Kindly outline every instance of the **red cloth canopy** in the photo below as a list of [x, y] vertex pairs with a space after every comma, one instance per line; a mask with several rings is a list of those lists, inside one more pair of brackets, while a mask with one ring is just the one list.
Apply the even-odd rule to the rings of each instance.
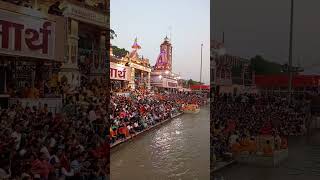
[[210, 90], [210, 86], [208, 85], [194, 85], [189, 87], [193, 90], [201, 90], [199, 89], [204, 90]]
[[[257, 75], [255, 78], [255, 84], [259, 87], [287, 87], [288, 85], [289, 80], [289, 76], [287, 75]], [[293, 87], [304, 87], [308, 86], [311, 87], [315, 87], [320, 85], [320, 75], [294, 75], [293, 78]]]

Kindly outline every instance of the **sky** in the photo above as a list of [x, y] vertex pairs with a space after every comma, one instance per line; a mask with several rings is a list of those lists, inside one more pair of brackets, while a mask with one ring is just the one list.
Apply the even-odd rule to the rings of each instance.
[[[261, 55], [273, 61], [283, 63], [288, 62], [289, 46], [290, 4], [290, 0], [214, 0], [211, 4], [211, 39], [221, 40], [222, 32], [225, 31], [225, 44], [228, 53], [245, 57], [251, 57], [257, 54]], [[296, 66], [300, 61], [300, 65], [305, 68], [306, 73], [320, 73], [320, 53], [319, 49], [320, 45], [320, 13], [319, 9], [320, 5], [320, 0], [295, 0], [294, 16], [293, 45], [293, 62]]]
[[160, 46], [167, 34], [169, 38], [171, 33], [171, 41], [173, 48], [173, 72], [180, 73], [182, 79], [187, 79], [200, 80], [201, 45], [203, 42], [203, 55], [202, 78], [202, 82], [209, 83], [210, 79], [210, 6], [210, 0], [123, 0], [111, 0], [110, 7], [111, 27], [117, 35], [115, 39], [111, 41], [112, 44], [130, 51], [135, 38], [137, 37], [138, 43], [141, 47], [139, 54], [149, 59], [152, 66], [154, 65], [160, 52]]

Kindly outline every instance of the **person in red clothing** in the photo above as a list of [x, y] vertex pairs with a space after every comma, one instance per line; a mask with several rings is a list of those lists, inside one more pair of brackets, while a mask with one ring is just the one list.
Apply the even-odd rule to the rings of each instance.
[[235, 143], [231, 145], [231, 151], [234, 156], [237, 156], [241, 151], [241, 146], [239, 140], [240, 139], [236, 139], [236, 142]]
[[123, 125], [119, 127], [118, 132], [119, 136], [121, 139], [125, 139], [126, 138], [126, 134], [125, 125], [124, 127]]
[[68, 154], [64, 153], [63, 152], [59, 158], [61, 166], [61, 170], [62, 176], [66, 177], [70, 177], [74, 176], [74, 173], [70, 166], [70, 162], [69, 158], [70, 159]]
[[50, 167], [49, 163], [44, 158], [40, 158], [43, 157], [43, 154], [39, 154], [38, 156], [33, 154], [32, 156], [31, 154], [31, 171], [33, 175], [33, 177], [37, 178], [39, 177], [44, 179], [48, 179], [48, 176], [50, 172], [51, 169], [52, 171], [52, 167]]
[[281, 149], [287, 149], [288, 147], [288, 142], [286, 137], [282, 137], [281, 140]]
[[272, 145], [271, 145], [269, 140], [267, 140], [266, 143], [265, 147], [263, 148], [263, 152], [265, 156], [272, 156], [273, 154], [273, 150]]

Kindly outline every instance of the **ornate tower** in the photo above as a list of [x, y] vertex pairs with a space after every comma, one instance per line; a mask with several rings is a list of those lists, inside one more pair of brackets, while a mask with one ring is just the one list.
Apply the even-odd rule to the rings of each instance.
[[166, 36], [163, 43], [160, 46], [160, 53], [163, 53], [164, 58], [163, 56], [162, 61], [164, 62], [162, 62], [165, 66], [162, 68], [165, 70], [169, 70], [171, 73], [172, 69], [172, 46], [170, 42], [168, 37]]

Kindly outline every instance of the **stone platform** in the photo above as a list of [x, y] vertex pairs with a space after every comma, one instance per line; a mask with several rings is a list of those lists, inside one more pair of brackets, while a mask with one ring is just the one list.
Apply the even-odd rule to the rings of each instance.
[[235, 158], [238, 163], [240, 163], [250, 165], [266, 167], [276, 167], [278, 166], [284, 161], [288, 158], [288, 149], [282, 149], [284, 150], [275, 151], [273, 156], [266, 156], [258, 153], [253, 155], [251, 154], [241, 154]]
[[135, 136], [136, 137], [145, 133], [162, 125], [166, 123], [183, 114], [184, 113], [179, 113], [172, 116], [172, 117], [158, 123], [143, 130], [139, 132], [137, 132], [137, 133], [125, 138], [126, 139], [116, 141], [116, 142], [110, 145], [110, 147], [111, 149], [130, 140], [133, 140]]

